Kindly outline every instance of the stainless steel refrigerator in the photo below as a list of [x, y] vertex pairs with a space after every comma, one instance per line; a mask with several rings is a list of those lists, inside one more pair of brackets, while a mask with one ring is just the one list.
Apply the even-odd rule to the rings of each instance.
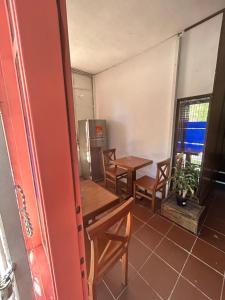
[[107, 149], [108, 143], [107, 143], [106, 120], [94, 120], [90, 119], [88, 120], [78, 120], [78, 141], [80, 160], [80, 164], [81, 176], [85, 178], [89, 178], [95, 181], [99, 181], [103, 179], [103, 167], [102, 163], [101, 150]]

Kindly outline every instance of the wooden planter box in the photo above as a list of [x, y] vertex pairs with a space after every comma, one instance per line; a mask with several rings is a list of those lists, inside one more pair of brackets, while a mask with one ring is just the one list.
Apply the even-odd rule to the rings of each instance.
[[173, 194], [172, 196], [170, 196], [165, 200], [163, 202], [161, 206], [161, 214], [165, 217], [173, 221], [179, 225], [192, 232], [195, 234], [198, 234], [199, 228], [203, 220], [205, 213], [205, 206], [201, 206], [198, 204], [194, 202], [190, 201], [188, 201], [186, 206], [185, 207], [181, 207], [177, 205], [176, 198]]

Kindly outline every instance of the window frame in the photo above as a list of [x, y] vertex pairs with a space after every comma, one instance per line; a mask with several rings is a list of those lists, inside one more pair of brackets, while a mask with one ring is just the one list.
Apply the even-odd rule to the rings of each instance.
[[[177, 151], [176, 152], [178, 137], [178, 130], [177, 130], [179, 122], [179, 108], [181, 103], [186, 101], [195, 100], [196, 100], [196, 103], [202, 99], [207, 98], [208, 98], [209, 108], [208, 107], [207, 124], [206, 131], [205, 144], [203, 152], [201, 165], [200, 180], [201, 178], [204, 161], [205, 148], [207, 141], [207, 137], [208, 125], [210, 110], [212, 99], [213, 94], [211, 93], [207, 93], [209, 94], [204, 94], [186, 97], [178, 98], [175, 105], [176, 106], [175, 115], [175, 122], [174, 129], [173, 142], [172, 161], [172, 165], [174, 168], [175, 164], [175, 158]], [[208, 102], [206, 101], [201, 101], [204, 102]]]

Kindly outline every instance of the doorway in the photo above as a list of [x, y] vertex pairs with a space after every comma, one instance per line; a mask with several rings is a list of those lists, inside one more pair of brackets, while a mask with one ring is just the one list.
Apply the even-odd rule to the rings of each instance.
[[[27, 255], [25, 247], [22, 229], [20, 221], [19, 212], [17, 204], [17, 200], [15, 190], [15, 186], [12, 174], [12, 170], [10, 164], [4, 132], [2, 117], [0, 113], [0, 192], [0, 279], [1, 281], [7, 272], [12, 272], [2, 285], [6, 287], [0, 293], [1, 299], [22, 300], [30, 300], [34, 299], [33, 292], [33, 288]], [[6, 298], [7, 293], [10, 298]]]

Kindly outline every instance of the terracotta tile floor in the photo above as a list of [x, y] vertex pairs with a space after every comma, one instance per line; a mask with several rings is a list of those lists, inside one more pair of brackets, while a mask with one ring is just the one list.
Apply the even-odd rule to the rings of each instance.
[[[204, 225], [198, 237], [185, 230], [157, 214], [152, 214], [151, 210], [142, 203], [136, 203], [134, 210], [134, 228], [129, 250], [129, 282], [127, 287], [124, 287], [121, 282], [121, 267], [119, 261], [106, 275], [104, 279], [98, 286], [98, 300], [143, 300], [160, 299], [183, 300], [202, 300], [206, 299], [219, 300], [225, 300], [225, 212], [225, 198], [217, 197], [218, 201], [221, 205], [221, 209], [214, 205], [208, 214]], [[223, 214], [220, 212], [223, 208]]]

